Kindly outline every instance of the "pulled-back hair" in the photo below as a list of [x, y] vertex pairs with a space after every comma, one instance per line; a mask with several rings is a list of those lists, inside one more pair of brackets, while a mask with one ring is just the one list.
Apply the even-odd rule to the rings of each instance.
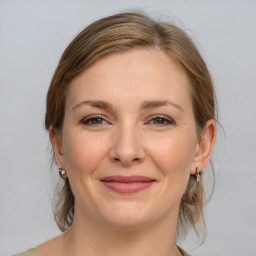
[[[55, 72], [51, 81], [47, 96], [47, 102], [45, 120], [45, 126], [48, 131], [51, 126], [58, 131], [62, 129], [65, 112], [65, 106], [66, 98], [71, 81], [78, 75], [85, 70], [97, 60], [108, 53], [128, 51], [135, 48], [155, 48], [162, 51], [179, 65], [186, 74], [190, 81], [193, 109], [198, 137], [200, 140], [200, 135], [209, 119], [216, 120], [215, 99], [215, 94], [211, 78], [206, 65], [195, 45], [189, 37], [183, 30], [171, 23], [166, 22], [156, 21], [144, 13], [131, 11], [133, 12], [125, 12], [103, 18], [94, 22], [79, 33], [66, 49], [61, 57]], [[185, 192], [181, 200], [177, 231], [186, 233], [191, 226], [198, 234], [197, 224], [202, 224], [205, 229], [203, 210], [204, 200], [204, 190], [202, 182], [197, 183], [194, 176], [191, 175]], [[72, 225], [74, 214], [74, 197], [67, 177], [62, 188], [57, 194], [57, 198], [55, 210], [55, 219], [57, 224], [61, 231], [65, 231]]]

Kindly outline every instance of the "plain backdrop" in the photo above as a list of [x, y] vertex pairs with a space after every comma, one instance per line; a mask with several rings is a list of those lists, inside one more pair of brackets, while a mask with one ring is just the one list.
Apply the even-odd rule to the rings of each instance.
[[51, 201], [52, 201], [54, 184], [58, 179], [56, 167], [50, 168], [50, 159], [48, 138], [43, 126], [45, 107], [45, 98], [48, 87], [59, 58], [64, 49], [77, 33], [94, 20], [121, 10], [134, 8], [144, 10], [154, 17], [165, 16], [183, 28], [196, 42], [211, 71], [218, 95], [220, 112], [220, 121], [224, 128], [225, 134], [220, 130], [213, 157], [216, 170], [216, 185], [213, 197], [206, 209], [206, 220], [208, 228], [208, 238], [200, 247], [191, 233], [184, 242], [179, 242], [183, 248], [194, 256], [252, 256], [256, 254], [256, 132], [256, 1], [242, 0], [238, 1], [182, 0], [157, 0], [123, 1], [119, 0], [69, 1], [40, 1], [12, 0], [0, 1], [0, 256], [10, 255], [28, 249], [60, 233], [53, 220]]

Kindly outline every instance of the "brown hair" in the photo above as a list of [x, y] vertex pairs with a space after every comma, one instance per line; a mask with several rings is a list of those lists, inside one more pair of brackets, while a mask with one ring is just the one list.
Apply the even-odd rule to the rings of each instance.
[[[47, 131], [51, 125], [53, 128], [61, 130], [63, 124], [65, 105], [65, 101], [70, 82], [93, 63], [107, 53], [127, 51], [130, 49], [141, 47], [157, 48], [163, 51], [180, 65], [188, 76], [191, 86], [193, 108], [198, 136], [198, 138], [206, 123], [210, 118], [216, 120], [215, 101], [215, 95], [213, 86], [209, 72], [205, 63], [193, 42], [183, 30], [173, 24], [165, 22], [159, 22], [144, 14], [136, 11], [137, 12], [124, 12], [101, 19], [93, 23], [80, 32], [65, 50], [60, 60], [52, 79], [47, 96], [47, 103], [45, 119], [45, 126]], [[187, 188], [181, 200], [177, 231], [187, 232], [188, 228], [192, 226], [197, 233], [197, 223], [202, 223], [205, 228], [203, 212], [204, 198], [204, 190], [202, 182], [196, 183], [194, 175], [189, 180]], [[66, 179], [62, 189], [59, 191], [55, 211], [55, 219], [57, 224], [61, 231], [67, 230], [72, 224], [74, 213], [74, 197], [68, 179]]]

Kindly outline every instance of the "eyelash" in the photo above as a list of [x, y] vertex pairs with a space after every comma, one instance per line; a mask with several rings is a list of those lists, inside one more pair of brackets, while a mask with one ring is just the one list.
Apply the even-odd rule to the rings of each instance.
[[99, 115], [94, 115], [92, 116], [86, 117], [86, 118], [82, 120], [82, 124], [87, 125], [103, 125], [101, 124], [103, 123], [99, 124], [88, 123], [94, 120], [99, 119], [104, 120], [103, 116]]
[[[159, 119], [157, 120], [161, 120], [165, 123], [157, 124], [155, 124], [155, 125], [160, 126], [165, 126], [174, 125], [175, 123], [175, 121], [170, 118], [165, 117], [167, 116], [160, 115], [156, 115], [151, 117], [150, 122]], [[85, 125], [101, 125], [104, 123], [97, 124], [93, 124], [92, 122], [97, 119], [101, 119], [99, 120], [107, 122], [102, 115], [94, 115], [92, 116], [86, 117], [86, 118], [82, 120], [82, 124]], [[154, 122], [153, 124], [154, 126]]]
[[161, 115], [154, 115], [156, 116], [152, 116], [150, 120], [151, 121], [159, 119], [165, 122], [164, 124], [155, 124], [159, 126], [173, 125], [175, 124], [174, 120], [165, 116]]

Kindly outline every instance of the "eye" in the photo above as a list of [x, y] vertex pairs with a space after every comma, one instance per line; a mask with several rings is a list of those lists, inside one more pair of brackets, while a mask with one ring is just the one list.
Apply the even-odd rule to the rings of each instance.
[[82, 120], [82, 124], [85, 125], [97, 125], [95, 126], [105, 124], [107, 123], [104, 118], [100, 115], [92, 115], [94, 116], [89, 116]]
[[153, 116], [153, 119], [152, 117], [149, 123], [152, 124], [160, 126], [172, 125], [176, 123], [172, 120], [172, 119], [165, 116], [159, 115], [155, 115], [157, 116]]

